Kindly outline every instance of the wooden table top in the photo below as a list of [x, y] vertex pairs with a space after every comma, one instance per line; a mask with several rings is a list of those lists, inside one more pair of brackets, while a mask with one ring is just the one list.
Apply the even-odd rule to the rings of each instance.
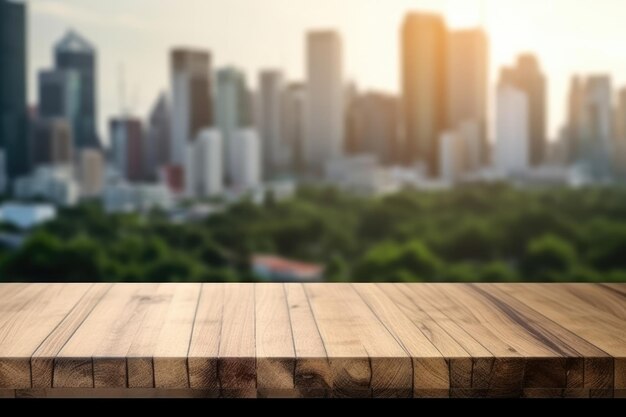
[[65, 284], [0, 284], [0, 392], [0, 396], [31, 392], [47, 393], [62, 392], [165, 392], [169, 390], [215, 396], [393, 396], [408, 397], [525, 396], [626, 396], [626, 285], [574, 284], [545, 285], [535, 284]]

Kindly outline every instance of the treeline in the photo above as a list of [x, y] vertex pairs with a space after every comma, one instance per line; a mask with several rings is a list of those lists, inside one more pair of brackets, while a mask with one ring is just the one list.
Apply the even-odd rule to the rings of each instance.
[[502, 185], [464, 187], [447, 193], [406, 191], [380, 199], [369, 199], [352, 196], [330, 188], [302, 188], [293, 200], [282, 202], [269, 201], [263, 206], [243, 202], [200, 223], [172, 224], [162, 212], [148, 215], [106, 215], [97, 204], [88, 204], [62, 212], [58, 219], [36, 230], [19, 250], [0, 252], [0, 279], [7, 281], [116, 281], [145, 282], [186, 281], [255, 281], [248, 263], [253, 253], [273, 253], [290, 258], [326, 264], [326, 277], [332, 281], [391, 281], [512, 282], [519, 281], [560, 282], [626, 281], [626, 189], [616, 188], [518, 190]]

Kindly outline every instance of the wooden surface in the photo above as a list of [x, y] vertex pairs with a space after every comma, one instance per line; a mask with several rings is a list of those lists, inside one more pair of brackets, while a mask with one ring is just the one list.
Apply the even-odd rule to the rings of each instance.
[[0, 284], [0, 397], [613, 397], [626, 397], [626, 285], [580, 284], [237, 284]]

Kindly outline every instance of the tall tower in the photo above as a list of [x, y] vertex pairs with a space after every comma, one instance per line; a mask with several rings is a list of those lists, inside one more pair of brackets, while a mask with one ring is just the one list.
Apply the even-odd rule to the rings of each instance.
[[420, 162], [424, 164], [429, 175], [436, 176], [439, 170], [439, 138], [447, 124], [447, 79], [448, 75], [447, 68], [448, 51], [447, 30], [443, 17], [437, 15], [420, 13], [412, 13], [406, 16], [402, 30], [402, 78], [402, 90], [404, 103], [405, 157], [407, 163]]
[[26, 50], [27, 46], [26, 23], [26, 7], [24, 3], [17, 3], [12, 1], [0, 0], [0, 150], [4, 151], [7, 172], [0, 173], [0, 178], [7, 174], [9, 181], [27, 173], [29, 166], [28, 160], [27, 121], [26, 113], [27, 105], [26, 101], [27, 91], [26, 83], [27, 67]]
[[527, 94], [516, 87], [506, 83], [501, 83], [498, 89], [496, 105], [496, 140], [494, 160], [496, 169], [503, 174], [510, 175], [521, 173], [528, 169], [530, 164], [530, 151], [528, 115], [529, 111], [529, 102]]
[[547, 152], [546, 124], [547, 114], [547, 82], [536, 57], [530, 54], [524, 54], [519, 57], [516, 66], [511, 68], [506, 68], [502, 71], [501, 78], [502, 82], [514, 86], [525, 93], [528, 97], [529, 111], [528, 113], [531, 145], [530, 152], [530, 162], [532, 166], [536, 166], [540, 165], [545, 161]]
[[185, 154], [188, 142], [193, 142], [201, 131], [213, 125], [213, 108], [211, 98], [211, 83], [210, 79], [211, 57], [208, 52], [183, 49], [175, 49], [171, 54], [172, 98], [172, 116], [171, 151], [170, 155], [172, 164], [182, 166], [185, 161]]
[[481, 29], [468, 29], [451, 32], [449, 40], [448, 93], [448, 126], [453, 129], [459, 129], [464, 125], [474, 124], [479, 134], [478, 142], [479, 152], [478, 158], [482, 164], [486, 164], [488, 160], [487, 121], [487, 112], [488, 102], [487, 98], [488, 84], [488, 41], [486, 33]]
[[263, 172], [270, 177], [280, 171], [286, 164], [286, 157], [284, 157], [286, 146], [283, 136], [283, 108], [282, 103], [284, 86], [285, 84], [283, 74], [279, 71], [271, 70], [261, 72], [259, 79], [259, 98], [260, 100], [258, 126], [262, 144]]
[[101, 146], [97, 132], [97, 114], [96, 53], [94, 47], [83, 37], [71, 29], [55, 46], [55, 67], [57, 71], [73, 72], [78, 74], [79, 82], [79, 87], [74, 89], [79, 105], [76, 117], [73, 122], [75, 145], [77, 149], [92, 148], [97, 148]]
[[342, 53], [342, 44], [339, 34], [333, 31], [316, 31], [308, 34], [307, 43], [307, 107], [305, 143], [304, 150], [305, 164], [310, 172], [319, 173], [323, 170], [326, 162], [343, 154], [344, 124], [344, 97]]

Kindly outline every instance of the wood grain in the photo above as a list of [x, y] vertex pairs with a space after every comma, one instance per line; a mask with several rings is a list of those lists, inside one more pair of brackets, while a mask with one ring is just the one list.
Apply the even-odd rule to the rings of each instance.
[[0, 393], [1, 397], [199, 397], [246, 398], [360, 397], [549, 398], [610, 398], [623, 396], [626, 391], [626, 285], [616, 284], [195, 284], [0, 284]]

